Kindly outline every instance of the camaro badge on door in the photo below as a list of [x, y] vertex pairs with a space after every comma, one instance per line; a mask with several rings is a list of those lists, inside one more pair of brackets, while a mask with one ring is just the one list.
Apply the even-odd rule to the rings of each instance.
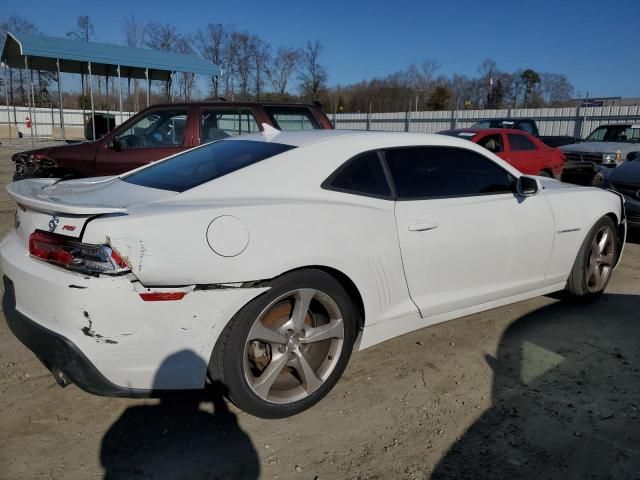
[[51, 219], [48, 224], [50, 233], [51, 232], [54, 232], [57, 227], [58, 223], [59, 223], [59, 219], [58, 215], [53, 215]]

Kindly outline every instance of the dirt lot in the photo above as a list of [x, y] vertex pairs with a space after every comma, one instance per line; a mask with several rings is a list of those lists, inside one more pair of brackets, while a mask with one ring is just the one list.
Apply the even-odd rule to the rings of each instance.
[[[594, 478], [640, 479], [640, 234], [636, 231], [604, 298], [595, 304], [581, 307], [544, 297], [456, 320], [398, 338], [354, 355], [344, 377], [330, 395], [313, 409], [288, 420], [267, 421], [253, 418], [215, 398], [189, 398], [165, 402], [100, 398], [86, 394], [76, 387], [58, 388], [45, 368], [11, 334], [0, 320], [0, 477], [8, 479], [91, 478], [233, 479], [237, 478], [348, 479], [501, 478], [579, 479]], [[14, 207], [2, 189], [0, 196], [0, 232], [3, 236], [12, 226]], [[0, 146], [0, 182], [3, 186], [11, 177], [10, 146]]]

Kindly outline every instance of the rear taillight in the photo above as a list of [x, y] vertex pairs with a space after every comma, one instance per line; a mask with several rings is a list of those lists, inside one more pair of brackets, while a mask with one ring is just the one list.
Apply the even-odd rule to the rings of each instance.
[[129, 268], [122, 258], [112, 249], [106, 245], [100, 245], [86, 244], [65, 236], [37, 230], [29, 236], [29, 251], [30, 255], [50, 263], [81, 272], [96, 274], [100, 273], [115, 274], [126, 272]]

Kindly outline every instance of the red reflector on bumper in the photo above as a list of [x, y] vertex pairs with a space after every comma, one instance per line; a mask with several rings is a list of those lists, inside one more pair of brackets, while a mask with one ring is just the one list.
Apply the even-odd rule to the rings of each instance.
[[141, 293], [139, 294], [142, 300], [147, 301], [170, 301], [181, 300], [185, 296], [187, 292], [151, 292], [149, 293]]

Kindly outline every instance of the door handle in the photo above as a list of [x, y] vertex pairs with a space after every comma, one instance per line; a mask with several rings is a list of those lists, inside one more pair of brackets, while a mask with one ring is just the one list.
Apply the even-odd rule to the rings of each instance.
[[408, 225], [408, 230], [411, 231], [425, 231], [434, 229], [438, 227], [438, 223], [430, 221], [418, 221], [416, 222]]

